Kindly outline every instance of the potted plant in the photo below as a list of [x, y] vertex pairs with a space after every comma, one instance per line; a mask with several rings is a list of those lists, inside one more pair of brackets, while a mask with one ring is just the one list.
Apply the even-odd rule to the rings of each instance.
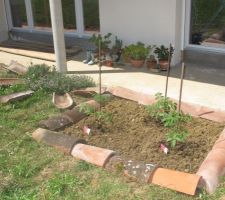
[[157, 66], [157, 61], [154, 55], [150, 55], [148, 59], [147, 58], [146, 66], [149, 70], [152, 69], [156, 68]]
[[127, 57], [129, 58], [132, 65], [133, 66], [139, 68], [143, 66], [146, 58], [148, 56], [149, 52], [149, 47], [145, 47], [145, 45], [143, 43], [139, 42], [136, 44], [132, 44], [125, 48], [125, 50], [124, 50]]
[[118, 39], [117, 35], [115, 38], [115, 43], [112, 48], [112, 57], [113, 61], [118, 62], [119, 62], [121, 57], [122, 51], [122, 47], [123, 43], [122, 40]]
[[[170, 60], [171, 60], [174, 50], [174, 49], [172, 46], [171, 49], [167, 48], [163, 45], [160, 45], [162, 46], [156, 48], [154, 51], [154, 52], [157, 56], [159, 61], [159, 63], [161, 70], [167, 70], [169, 66], [169, 57], [170, 55]], [[168, 54], [172, 53], [171, 54], [171, 55]]]

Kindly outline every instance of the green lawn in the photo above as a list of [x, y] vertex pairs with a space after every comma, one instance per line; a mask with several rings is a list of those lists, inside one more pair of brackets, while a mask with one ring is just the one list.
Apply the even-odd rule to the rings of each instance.
[[[0, 132], [1, 136], [0, 145], [0, 199], [5, 200], [43, 200], [55, 200], [60, 199], [65, 200], [74, 200], [85, 199], [89, 200], [128, 199], [174, 200], [207, 199], [218, 200], [225, 195], [225, 181], [223, 181], [216, 194], [212, 196], [208, 196], [203, 193], [194, 198], [171, 191], [166, 189], [151, 185], [140, 184], [131, 181], [125, 177], [121, 177], [115, 174], [111, 174], [101, 169], [84, 162], [78, 161], [71, 157], [66, 156], [52, 148], [38, 143], [32, 139], [31, 134], [37, 127], [39, 121], [59, 112], [51, 103], [51, 96], [43, 92], [39, 91], [29, 98], [25, 100], [14, 104], [0, 105]], [[14, 90], [18, 91], [24, 89], [19, 87], [13, 87], [7, 90], [0, 89], [0, 95], [11, 92]]]

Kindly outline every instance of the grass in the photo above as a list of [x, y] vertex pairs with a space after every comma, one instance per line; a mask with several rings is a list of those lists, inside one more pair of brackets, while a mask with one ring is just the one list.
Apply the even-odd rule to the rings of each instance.
[[[156, 200], [190, 200], [194, 199], [213, 200], [218, 200], [225, 196], [225, 180], [222, 180], [221, 185], [215, 194], [210, 196], [203, 192], [194, 198], [169, 190], [152, 185], [141, 184], [133, 182], [126, 178], [105, 171], [82, 161], [78, 161], [69, 156], [65, 156], [61, 153], [47, 146], [38, 143], [32, 139], [31, 134], [37, 127], [38, 121], [48, 118], [49, 115], [53, 115], [59, 112], [51, 103], [51, 96], [42, 91], [38, 91], [32, 96], [25, 100], [12, 104], [0, 105], [0, 132], [1, 136], [0, 145], [0, 199], [7, 200], [52, 200], [50, 199], [59, 200], [63, 199], [70, 200], [86, 200], [112, 200], [116, 199], [133, 200], [147, 199]], [[14, 91], [15, 92], [21, 90], [20, 86], [6, 89], [0, 89], [0, 93], [3, 94]]]

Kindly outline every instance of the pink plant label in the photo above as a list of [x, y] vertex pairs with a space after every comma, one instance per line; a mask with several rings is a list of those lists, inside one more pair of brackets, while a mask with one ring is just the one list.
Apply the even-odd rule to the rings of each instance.
[[91, 130], [92, 129], [88, 128], [88, 126], [84, 126], [83, 129], [83, 133], [86, 135], [90, 135]]
[[162, 152], [163, 150], [164, 154], [168, 154], [169, 150], [165, 145], [161, 144], [160, 143], [160, 148]]

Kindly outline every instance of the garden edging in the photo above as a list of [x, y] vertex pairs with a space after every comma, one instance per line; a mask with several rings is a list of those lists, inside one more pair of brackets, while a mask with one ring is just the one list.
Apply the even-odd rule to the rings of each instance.
[[[52, 143], [44, 140], [43, 142], [49, 145], [53, 146], [67, 154], [70, 152], [73, 157], [80, 159], [104, 168], [118, 170], [115, 164], [122, 164], [122, 170], [124, 174], [143, 182], [152, 183], [191, 195], [195, 194], [197, 187], [206, 187], [206, 190], [210, 193], [214, 192], [217, 188], [219, 177], [225, 174], [225, 161], [224, 157], [225, 151], [225, 129], [220, 137], [216, 142], [203, 163], [201, 165], [197, 173], [193, 174], [185, 173], [167, 169], [159, 168], [155, 165], [142, 163], [133, 161], [135, 165], [130, 171], [128, 166], [133, 166], [130, 162], [116, 154], [114, 151], [93, 146], [82, 144], [78, 142], [73, 145], [69, 142], [68, 145], [56, 143], [55, 145]], [[195, 117], [199, 117], [219, 122], [225, 121], [225, 113], [221, 111], [210, 109], [202, 106], [194, 105], [187, 103], [182, 103], [181, 107], [184, 113], [187, 113]], [[121, 87], [112, 87], [105, 90], [115, 96], [131, 100], [146, 105], [152, 104], [156, 101], [153, 96], [140, 93]], [[50, 118], [49, 120], [45, 120], [45, 128], [57, 130], [74, 123], [76, 123], [87, 116], [79, 110], [79, 105], [75, 107], [75, 108], [64, 113], [59, 117], [68, 119], [68, 123], [64, 124], [57, 124], [57, 122], [50, 127], [46, 122], [51, 122], [55, 118]], [[78, 91], [79, 95], [86, 94], [92, 94], [91, 87], [87, 90]], [[99, 105], [96, 101], [89, 101], [85, 103], [93, 105], [97, 109]], [[146, 167], [152, 165], [150, 172], [148, 171]], [[34, 139], [38, 140], [35, 134], [33, 134]], [[96, 93], [96, 89], [92, 92]], [[136, 170], [135, 166], [139, 166]], [[41, 124], [43, 128], [43, 122]], [[66, 139], [62, 141], [68, 141]], [[175, 177], [172, 180], [171, 177]], [[63, 135], [59, 137], [64, 137]]]

